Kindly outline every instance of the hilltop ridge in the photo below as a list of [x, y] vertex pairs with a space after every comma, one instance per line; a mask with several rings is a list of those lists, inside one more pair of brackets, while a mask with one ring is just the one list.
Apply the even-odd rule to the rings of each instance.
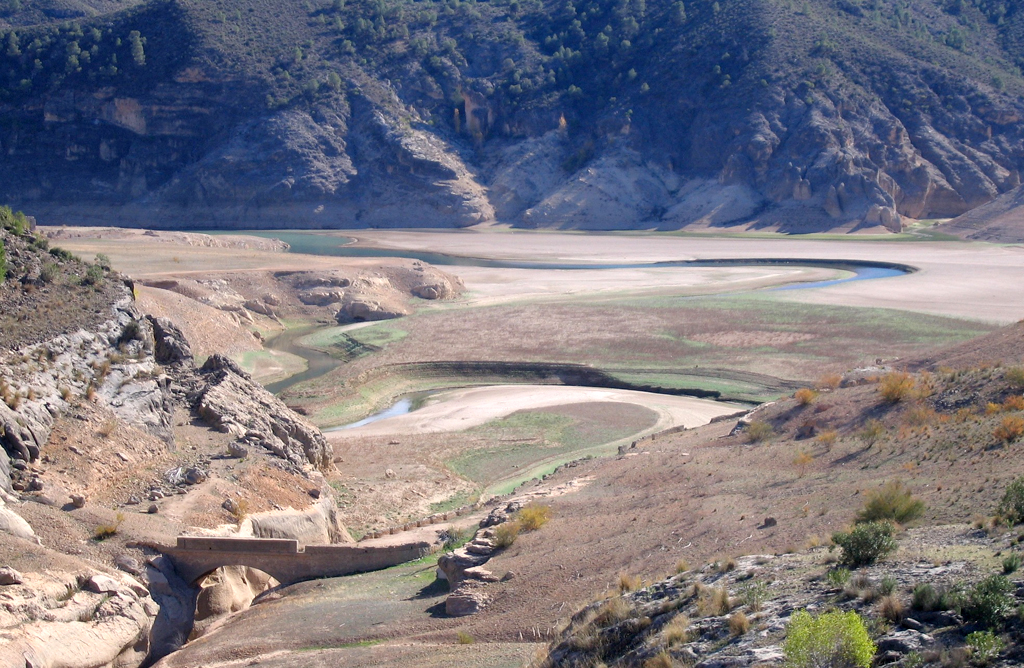
[[63, 3], [58, 7], [30, 0], [0, 10], [0, 165], [7, 175], [0, 196], [48, 223], [108, 223], [165, 227], [446, 227], [498, 222], [525, 227], [703, 229], [714, 225], [787, 231], [900, 229], [905, 219], [957, 216], [1017, 186], [1024, 145], [1021, 63], [1024, 59], [1024, 14], [1014, 6], [977, 0], [950, 5], [936, 0], [779, 0], [423, 2], [344, 0], [281, 4], [250, 0]]

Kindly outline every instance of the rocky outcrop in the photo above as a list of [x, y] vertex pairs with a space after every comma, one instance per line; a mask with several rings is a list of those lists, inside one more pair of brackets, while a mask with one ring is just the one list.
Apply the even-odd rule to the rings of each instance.
[[327, 544], [353, 541], [340, 521], [334, 499], [324, 498], [303, 511], [292, 510], [276, 511], [254, 514], [247, 517], [239, 533], [245, 535], [251, 533], [254, 537], [265, 538], [294, 539], [302, 545], [319, 544]]
[[5, 610], [0, 615], [0, 627], [4, 632], [4, 643], [0, 644], [0, 666], [47, 666], [55, 668], [90, 668], [111, 665], [133, 668], [140, 665], [149, 655], [151, 629], [159, 607], [138, 582], [130, 582], [100, 574], [51, 574], [25, 573], [22, 583], [5, 587]]
[[223, 355], [215, 354], [208, 359], [198, 373], [198, 388], [193, 392], [192, 401], [199, 415], [213, 428], [231, 434], [245, 445], [263, 448], [297, 465], [310, 464], [319, 469], [328, 469], [332, 464], [332, 449], [320, 431], [288, 408], [282, 402], [256, 382], [235, 363]]
[[255, 597], [278, 584], [276, 580], [261, 571], [243, 566], [223, 566], [204, 578], [197, 596], [193, 628], [189, 636], [190, 641], [209, 632], [230, 615], [248, 608]]

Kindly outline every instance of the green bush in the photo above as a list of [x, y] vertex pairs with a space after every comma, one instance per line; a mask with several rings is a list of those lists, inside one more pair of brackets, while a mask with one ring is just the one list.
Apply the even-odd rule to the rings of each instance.
[[1022, 556], [1018, 553], [1012, 553], [1003, 559], [1002, 564], [1004, 574], [1010, 574], [1017, 571], [1020, 567], [1022, 563]]
[[793, 616], [788, 628], [786, 640], [783, 647], [788, 667], [793, 668], [817, 668], [823, 666], [866, 668], [870, 665], [876, 650], [862, 619], [856, 612], [827, 612], [815, 617], [805, 611], [797, 611]]
[[15, 212], [8, 206], [0, 206], [0, 226], [12, 233], [19, 236], [25, 234], [29, 227], [27, 217], [21, 212]]
[[761, 442], [770, 438], [774, 435], [774, 429], [770, 423], [758, 420], [750, 423], [745, 430], [745, 434], [748, 442], [753, 443]]
[[989, 628], [1001, 626], [1005, 617], [1013, 610], [1014, 599], [1010, 593], [1014, 588], [1013, 584], [1003, 575], [993, 575], [977, 583], [967, 593], [967, 599], [962, 609], [962, 613], [966, 619], [979, 622]]
[[933, 585], [927, 583], [923, 583], [916, 586], [913, 591], [912, 600], [912, 608], [916, 610], [925, 611], [933, 611], [939, 609], [940, 599], [940, 595]]
[[971, 658], [974, 663], [978, 665], [986, 665], [996, 658], [1005, 648], [1005, 642], [990, 630], [988, 631], [977, 631], [968, 635], [966, 639], [967, 646], [971, 648]]
[[39, 279], [42, 283], [47, 284], [53, 283], [58, 274], [58, 269], [55, 263], [51, 262], [44, 264], [40, 271]]
[[857, 522], [874, 522], [882, 520], [891, 520], [901, 524], [905, 524], [920, 517], [924, 513], [925, 506], [923, 502], [913, 497], [910, 491], [904, 488], [900, 481], [892, 481], [885, 484], [881, 489], [871, 492], [863, 510], [858, 514]]
[[1017, 524], [1024, 520], [1024, 477], [1019, 477], [1008, 485], [998, 508], [998, 514], [1004, 518]]
[[1024, 388], [1024, 367], [1011, 367], [1005, 371], [1004, 376], [1005, 380], [1015, 388]]
[[0, 239], [0, 283], [2, 283], [6, 280], [7, 270], [6, 252], [4, 243]]
[[842, 549], [841, 563], [852, 568], [872, 564], [876, 561], [893, 553], [897, 548], [897, 543], [894, 537], [894, 527], [889, 521], [859, 523], [849, 532], [837, 532], [832, 535], [833, 542]]

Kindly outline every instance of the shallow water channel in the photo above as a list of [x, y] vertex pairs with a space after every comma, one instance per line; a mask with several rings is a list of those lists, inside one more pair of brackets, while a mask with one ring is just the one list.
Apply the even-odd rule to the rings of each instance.
[[[350, 257], [397, 257], [414, 259], [440, 266], [469, 266], [490, 268], [572, 270], [701, 267], [778, 266], [797, 266], [827, 268], [850, 272], [850, 276], [823, 281], [797, 283], [769, 289], [773, 291], [784, 291], [821, 288], [851, 282], [896, 277], [917, 271], [914, 267], [892, 263], [854, 260], [834, 260], [787, 258], [750, 258], [666, 261], [662, 262], [604, 264], [521, 262], [392, 249], [360, 247], [352, 245], [354, 239], [311, 232], [281, 231], [247, 231], [243, 234], [280, 239], [290, 245], [289, 253]], [[318, 330], [314, 326], [284, 332], [267, 342], [267, 348], [299, 356], [307, 361], [307, 369], [282, 380], [266, 385], [268, 391], [278, 394], [297, 384], [322, 376], [342, 363], [325, 352], [302, 345], [298, 340]], [[407, 397], [399, 400], [393, 405], [358, 422], [333, 428], [327, 431], [353, 428], [391, 417], [405, 414], [416, 408], [419, 402]]]

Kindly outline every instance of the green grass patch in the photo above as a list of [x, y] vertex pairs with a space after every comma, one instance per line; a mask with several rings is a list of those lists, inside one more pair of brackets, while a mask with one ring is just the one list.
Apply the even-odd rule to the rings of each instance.
[[462, 491], [443, 501], [430, 503], [430, 513], [442, 513], [457, 509], [476, 502], [480, 496], [478, 492], [466, 490]]

